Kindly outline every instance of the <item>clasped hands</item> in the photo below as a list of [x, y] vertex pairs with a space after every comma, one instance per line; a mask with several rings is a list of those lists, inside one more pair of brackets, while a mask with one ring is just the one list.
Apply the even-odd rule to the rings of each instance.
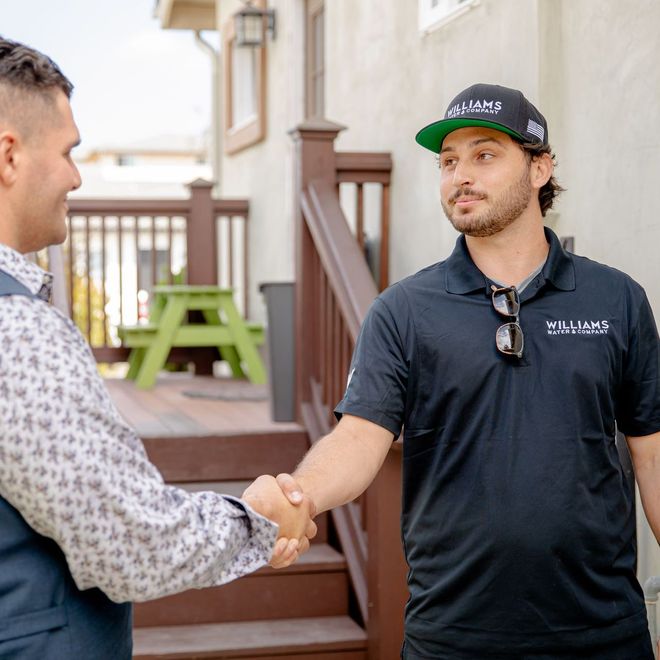
[[276, 523], [279, 527], [278, 538], [269, 563], [274, 568], [283, 568], [295, 562], [299, 556], [309, 549], [310, 541], [316, 536], [317, 527], [313, 520], [316, 510], [313, 501], [302, 492], [296, 481], [289, 474], [280, 474], [277, 478], [267, 475], [260, 476], [244, 491], [242, 498], [253, 510]]

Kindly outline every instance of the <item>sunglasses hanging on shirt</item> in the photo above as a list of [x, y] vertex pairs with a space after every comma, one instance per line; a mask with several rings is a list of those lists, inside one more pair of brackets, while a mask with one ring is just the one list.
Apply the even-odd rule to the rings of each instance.
[[524, 345], [524, 335], [519, 322], [520, 302], [518, 291], [514, 286], [498, 288], [492, 284], [492, 303], [495, 310], [502, 315], [516, 320], [504, 324], [499, 327], [496, 332], [496, 345], [498, 350], [505, 355], [511, 355], [520, 358], [522, 357]]

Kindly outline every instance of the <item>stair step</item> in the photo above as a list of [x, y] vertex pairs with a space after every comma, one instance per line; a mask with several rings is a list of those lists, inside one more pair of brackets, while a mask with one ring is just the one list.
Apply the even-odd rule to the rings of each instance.
[[274, 474], [291, 471], [307, 451], [309, 444], [306, 432], [302, 429], [272, 432], [237, 433], [220, 436], [168, 437], [151, 437], [143, 438], [144, 445], [150, 459], [159, 469], [167, 482], [190, 482], [252, 479], [262, 474]]
[[283, 611], [292, 617], [323, 617], [345, 614], [348, 607], [348, 580], [345, 557], [326, 544], [314, 544], [294, 565], [278, 570], [267, 567], [224, 586], [190, 590], [152, 601], [136, 604], [134, 610], [134, 623], [135, 627], [166, 626], [184, 624], [206, 624], [218, 622], [263, 620], [278, 617]]
[[[171, 485], [184, 489], [190, 492], [209, 491], [233, 496], [239, 498], [253, 480], [227, 480], [225, 481], [208, 481], [200, 482], [172, 483]], [[323, 513], [316, 517], [315, 521], [317, 525], [317, 535], [313, 541], [314, 544], [327, 542], [327, 533], [328, 513]]]
[[262, 622], [248, 622], [142, 628], [134, 630], [134, 660], [145, 660], [230, 659], [247, 658], [255, 660], [282, 660], [307, 656], [316, 660], [366, 660], [366, 649], [367, 643], [365, 631], [347, 616], [334, 616], [270, 620]]

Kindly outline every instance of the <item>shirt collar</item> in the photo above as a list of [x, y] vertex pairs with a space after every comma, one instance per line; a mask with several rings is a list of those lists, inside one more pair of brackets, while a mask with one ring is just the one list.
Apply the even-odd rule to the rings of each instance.
[[52, 292], [52, 286], [53, 278], [52, 274], [44, 270], [20, 253], [6, 245], [0, 243], [0, 270], [4, 271], [13, 277], [29, 289], [31, 293], [38, 296], [44, 300], [49, 300]]
[[[454, 250], [446, 262], [446, 291], [453, 294], [466, 294], [482, 288], [490, 295], [490, 288], [487, 278], [474, 264], [467, 248], [465, 236], [461, 235], [457, 240]], [[572, 259], [562, 247], [556, 234], [548, 228], [544, 227], [545, 236], [550, 246], [548, 257], [542, 271], [543, 278], [559, 290], [571, 291], [575, 289], [575, 272]]]
[[545, 264], [542, 271], [545, 280], [551, 282], [556, 289], [567, 291], [575, 290], [576, 286], [575, 269], [573, 261], [571, 257], [564, 249], [555, 233], [547, 227], [544, 228], [546, 238], [550, 245], [550, 250]]

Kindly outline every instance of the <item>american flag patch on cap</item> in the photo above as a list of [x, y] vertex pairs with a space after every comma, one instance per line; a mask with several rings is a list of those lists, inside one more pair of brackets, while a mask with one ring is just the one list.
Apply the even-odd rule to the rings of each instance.
[[545, 132], [543, 127], [539, 124], [531, 119], [529, 119], [527, 127], [527, 132], [538, 137], [542, 142], [544, 139]]

